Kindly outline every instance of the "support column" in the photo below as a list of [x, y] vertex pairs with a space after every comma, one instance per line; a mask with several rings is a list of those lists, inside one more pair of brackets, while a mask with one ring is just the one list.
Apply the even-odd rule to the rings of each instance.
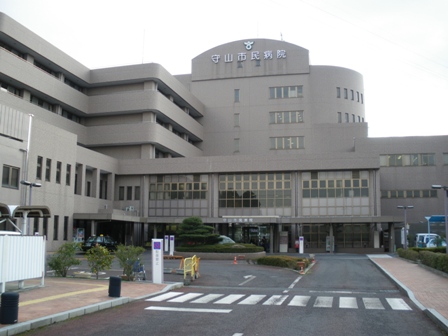
[[395, 234], [394, 223], [392, 222], [393, 223], [388, 223], [389, 235], [389, 253], [395, 252]]

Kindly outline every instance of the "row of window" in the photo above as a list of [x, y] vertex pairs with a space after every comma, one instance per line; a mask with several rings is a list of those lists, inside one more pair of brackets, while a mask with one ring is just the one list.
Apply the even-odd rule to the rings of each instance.
[[382, 190], [381, 193], [381, 198], [388, 198], [386, 199], [395, 198], [436, 198], [437, 196], [437, 190], [429, 189], [425, 189], [427, 190]]
[[[140, 200], [140, 186], [119, 186], [118, 195], [118, 200], [122, 201], [125, 200], [133, 200], [137, 201]], [[126, 194], [125, 192], [126, 189]]]
[[364, 102], [363, 93], [361, 93], [358, 91], [356, 91], [356, 95], [355, 96], [355, 91], [351, 89], [343, 88], [343, 90], [341, 90], [341, 87], [337, 87], [336, 90], [337, 91], [336, 94], [337, 98], [342, 98], [342, 91], [343, 93], [343, 98], [346, 99], [351, 99], [349, 100], [360, 102], [362, 105]]
[[431, 166], [435, 165], [435, 153], [417, 153], [415, 154], [394, 154], [380, 155], [380, 165], [383, 166], [395, 167], [396, 166]]
[[[52, 159], [47, 158], [45, 161], [45, 171], [44, 175], [45, 181], [51, 181], [52, 167]], [[38, 155], [37, 160], [36, 179], [42, 180], [43, 174], [43, 166], [44, 158]], [[57, 184], [61, 184], [62, 176], [62, 162], [58, 161], [56, 163], [56, 170], [55, 181]], [[65, 179], [65, 184], [70, 187], [71, 175], [71, 164], [66, 164]]]
[[304, 136], [288, 136], [284, 137], [271, 137], [270, 140], [270, 149], [273, 150], [294, 149], [304, 149]]
[[[48, 239], [48, 223], [49, 219], [47, 218], [43, 218], [43, 220], [42, 229], [39, 228], [40, 224], [40, 218], [34, 218], [33, 229], [32, 235], [37, 234], [46, 236], [47, 241]], [[53, 220], [53, 241], [55, 241], [59, 240], [59, 230], [60, 228], [59, 217], [58, 215], [54, 215]], [[63, 235], [62, 240], [67, 241], [68, 240], [69, 218], [68, 216], [64, 216], [63, 229]]]
[[352, 122], [354, 123], [356, 122], [361, 123], [359, 122], [364, 122], [364, 117], [358, 116], [360, 115], [356, 116], [355, 114], [351, 114], [351, 119], [349, 113], [344, 113], [344, 121], [343, 121], [342, 112], [337, 112], [337, 117], [338, 123], [342, 123], [342, 122], [348, 123]]
[[269, 114], [270, 124], [285, 124], [298, 123], [302, 123], [304, 122], [303, 115], [303, 111], [284, 111], [280, 112], [270, 112]]

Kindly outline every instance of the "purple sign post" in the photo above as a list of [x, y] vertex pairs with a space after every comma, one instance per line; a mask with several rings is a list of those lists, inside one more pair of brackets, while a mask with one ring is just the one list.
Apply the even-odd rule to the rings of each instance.
[[153, 283], [158, 284], [163, 284], [164, 278], [163, 274], [164, 276], [163, 269], [164, 271], [163, 261], [164, 263], [163, 254], [163, 240], [161, 239], [152, 239], [152, 277]]

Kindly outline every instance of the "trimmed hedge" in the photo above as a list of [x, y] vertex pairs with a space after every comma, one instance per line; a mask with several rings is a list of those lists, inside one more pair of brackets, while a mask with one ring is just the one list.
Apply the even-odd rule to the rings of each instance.
[[407, 250], [399, 249], [397, 251], [398, 255], [403, 258], [411, 260], [416, 261], [420, 260], [421, 263], [427, 266], [443, 272], [448, 273], [448, 255], [445, 253], [446, 251], [445, 247], [443, 247], [443, 253], [434, 252], [431, 250], [437, 250], [441, 248], [430, 248], [432, 249], [424, 248], [426, 249], [418, 248], [411, 248]]
[[300, 270], [300, 268], [297, 263], [300, 262], [304, 262], [305, 264], [305, 268], [307, 268], [308, 267], [310, 263], [310, 259], [306, 258], [293, 257], [289, 256], [266, 256], [268, 257], [263, 257], [256, 260], [258, 265], [265, 265], [286, 268], [290, 268], [296, 270]]
[[193, 253], [197, 252], [210, 253], [253, 253], [260, 252], [264, 251], [263, 247], [252, 244], [235, 244], [222, 244], [208, 245], [186, 246], [182, 246], [176, 247], [176, 251], [181, 252], [189, 252]]

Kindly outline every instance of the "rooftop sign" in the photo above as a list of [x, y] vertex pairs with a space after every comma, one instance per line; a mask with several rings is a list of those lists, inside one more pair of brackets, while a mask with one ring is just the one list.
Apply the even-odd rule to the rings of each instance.
[[[272, 51], [274, 50], [257, 51], [253, 50], [254, 41], [248, 41], [244, 42], [245, 48], [248, 52], [241, 52], [237, 53], [235, 59], [238, 62], [243, 62], [247, 60], [256, 61], [260, 61], [261, 59], [265, 60], [282, 59], [286, 58], [286, 50], [280, 50]], [[223, 55], [224, 63], [233, 63], [235, 54], [228, 53]], [[211, 56], [211, 61], [216, 64], [220, 62], [222, 58], [220, 54], [215, 54]]]

